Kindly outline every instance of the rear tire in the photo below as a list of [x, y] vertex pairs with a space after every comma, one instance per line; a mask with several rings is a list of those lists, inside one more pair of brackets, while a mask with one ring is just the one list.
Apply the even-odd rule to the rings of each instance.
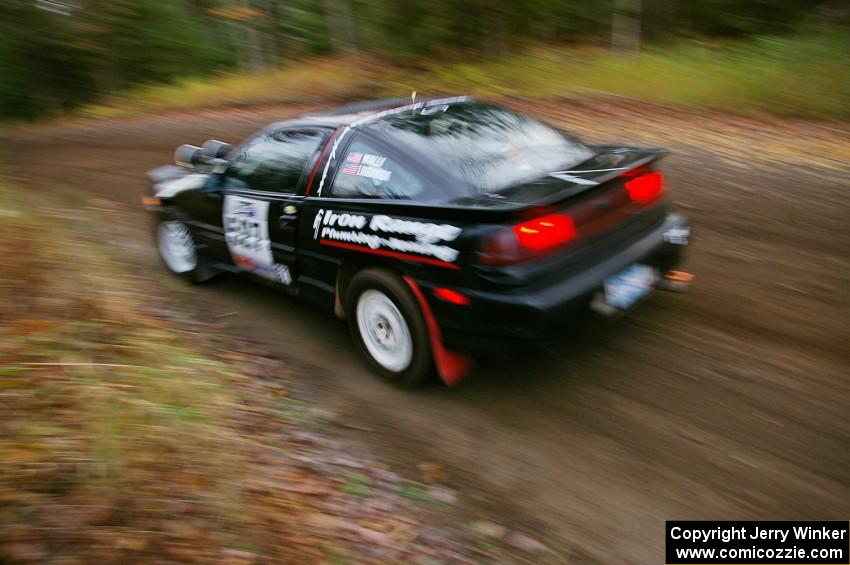
[[349, 329], [353, 340], [372, 369], [385, 380], [409, 388], [420, 386], [433, 374], [432, 354], [426, 325], [415, 298], [403, 280], [392, 272], [381, 269], [366, 269], [356, 274], [349, 285], [346, 306]]

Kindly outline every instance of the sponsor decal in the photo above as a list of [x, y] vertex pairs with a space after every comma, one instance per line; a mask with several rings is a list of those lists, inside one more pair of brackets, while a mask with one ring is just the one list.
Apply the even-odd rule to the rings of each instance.
[[292, 278], [289, 269], [286, 265], [276, 264], [275, 267], [275, 273], [278, 280], [281, 284], [289, 286], [292, 282]]
[[440, 224], [404, 219], [380, 214], [369, 217], [359, 214], [320, 209], [314, 219], [313, 226], [313, 237], [321, 244], [343, 246], [349, 248], [360, 247], [366, 250], [395, 252], [400, 254], [432, 257], [446, 263], [452, 263], [457, 259], [459, 251], [445, 244], [457, 239], [463, 229], [449, 224]]
[[223, 211], [223, 222], [226, 242], [235, 265], [269, 279], [288, 285], [293, 281], [287, 266], [275, 263], [272, 254], [268, 230], [268, 202], [232, 195], [225, 195]]
[[392, 175], [392, 172], [384, 168], [386, 157], [370, 154], [365, 154], [358, 152], [352, 152], [347, 156], [343, 165], [340, 170], [341, 174], [360, 176], [383, 182], [389, 181]]
[[239, 255], [234, 255], [233, 257], [235, 265], [245, 268], [249, 270], [254, 270], [256, 267], [255, 263], [249, 258]]
[[233, 211], [234, 215], [243, 217], [252, 218], [256, 216], [256, 213], [254, 201], [241, 200], [236, 202], [235, 210]]

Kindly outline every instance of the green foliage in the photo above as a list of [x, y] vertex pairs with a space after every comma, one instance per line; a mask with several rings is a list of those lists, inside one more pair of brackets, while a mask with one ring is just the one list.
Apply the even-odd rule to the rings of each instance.
[[111, 0], [107, 2], [96, 2], [83, 16], [94, 66], [103, 81], [115, 88], [124, 88], [137, 84], [163, 82], [188, 74], [203, 74], [232, 60], [227, 51], [216, 44], [216, 39], [221, 39], [220, 30], [213, 28], [205, 33], [196, 24], [197, 14], [192, 14], [186, 6], [169, 0], [148, 0], [142, 3], [135, 0]]
[[88, 0], [80, 9], [64, 14], [41, 9], [33, 0], [5, 0], [0, 20], [0, 118], [28, 119], [69, 110], [98, 96], [140, 84], [170, 81], [179, 76], [203, 74], [233, 63], [233, 51], [222, 26], [202, 11], [192, 10], [189, 3], [166, 0]]
[[520, 95], [541, 98], [618, 95], [643, 100], [695, 107], [722, 109], [740, 113], [757, 113], [810, 118], [828, 118], [850, 119], [850, 68], [845, 55], [850, 52], [850, 31], [833, 30], [824, 33], [779, 37], [760, 37], [727, 46], [706, 45], [689, 42], [672, 45], [650, 47], [637, 57], [619, 57], [602, 50], [536, 50], [522, 55], [482, 64], [435, 65], [426, 84], [437, 91], [471, 93], [482, 96]]
[[367, 476], [357, 473], [344, 473], [344, 482], [341, 487], [342, 491], [350, 495], [363, 498], [369, 495], [372, 482]]
[[[546, 91], [570, 89], [569, 81], [539, 74], [554, 65], [550, 57], [539, 60], [516, 55], [535, 45], [608, 46], [619, 0], [430, 0], [84, 0], [77, 2], [22, 0], [4, 0], [0, 20], [0, 119], [29, 119], [63, 112], [89, 102], [172, 83], [198, 85], [198, 79], [226, 71], [269, 77], [281, 64], [318, 55], [363, 52], [419, 68], [434, 61], [434, 74], [450, 83], [469, 83], [488, 93], [521, 90], [522, 86]], [[644, 0], [638, 17], [645, 50], [636, 65], [602, 55], [576, 62], [559, 54], [555, 74], [565, 67], [577, 73], [576, 85], [678, 102], [704, 104], [711, 91], [724, 100], [743, 99], [767, 106], [764, 79], [777, 80], [785, 90], [777, 93], [782, 106], [798, 105], [794, 91], [809, 81], [777, 76], [784, 66], [805, 75], [817, 72], [817, 88], [846, 92], [846, 84], [835, 84], [846, 77], [846, 51], [839, 50], [846, 35], [811, 32], [815, 28], [847, 26], [848, 12], [841, 4], [808, 0]], [[712, 41], [784, 34], [786, 39], [757, 40], [718, 54], [712, 47], [662, 48], [685, 37]], [[841, 113], [842, 94], [818, 104], [814, 115]], [[695, 75], [693, 68], [712, 73], [713, 84]], [[683, 86], [668, 82], [675, 72], [684, 72]], [[812, 42], [792, 35], [804, 26]], [[259, 97], [275, 98], [274, 91]], [[64, 10], [44, 9], [64, 5]]]
[[35, 8], [32, 2], [21, 0], [6, 0], [0, 14], [0, 117], [33, 118], [45, 112], [66, 110], [88, 99], [95, 91], [87, 63], [74, 34], [74, 30], [64, 22], [54, 23], [50, 14]]
[[737, 0], [701, 0], [681, 3], [676, 5], [680, 25], [684, 25], [700, 34], [731, 37], [793, 31], [801, 21], [812, 14], [820, 3], [810, 0], [784, 0], [780, 2], [769, 0], [751, 0], [744, 2]]
[[397, 487], [397, 492], [403, 497], [419, 501], [430, 501], [431, 499], [423, 488], [413, 485], [402, 484]]
[[599, 48], [535, 48], [489, 61], [447, 63], [437, 62], [416, 69], [378, 65], [364, 58], [313, 59], [270, 72], [181, 81], [176, 84], [131, 90], [118, 99], [85, 108], [85, 114], [101, 117], [156, 113], [169, 110], [238, 105], [289, 104], [320, 100], [326, 103], [354, 99], [407, 96], [413, 90], [426, 94], [469, 94], [485, 98], [520, 97], [550, 100], [565, 97], [595, 97], [618, 96], [677, 105], [726, 110], [746, 114], [768, 114], [820, 119], [850, 119], [850, 67], [842, 56], [850, 51], [850, 32], [835, 30], [828, 33], [790, 37], [761, 37], [724, 46], [689, 42], [650, 47], [636, 57], [620, 57]]

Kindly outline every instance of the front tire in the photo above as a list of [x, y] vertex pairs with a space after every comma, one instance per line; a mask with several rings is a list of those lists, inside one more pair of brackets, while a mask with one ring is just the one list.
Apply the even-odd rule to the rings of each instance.
[[213, 274], [196, 248], [190, 229], [184, 222], [167, 218], [162, 218], [156, 224], [156, 240], [161, 260], [168, 270], [176, 276], [195, 282], [201, 282], [211, 278]]
[[394, 273], [380, 269], [367, 269], [355, 275], [349, 286], [347, 306], [349, 329], [355, 343], [373, 370], [385, 380], [407, 387], [420, 386], [433, 374], [433, 366], [429, 338], [424, 320], [414, 297], [403, 281]]

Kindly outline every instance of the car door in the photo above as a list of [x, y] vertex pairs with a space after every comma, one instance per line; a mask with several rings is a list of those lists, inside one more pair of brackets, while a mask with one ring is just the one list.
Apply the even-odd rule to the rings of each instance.
[[457, 271], [458, 249], [455, 245], [460, 229], [444, 220], [445, 211], [439, 203], [445, 200], [443, 189], [433, 173], [400, 150], [375, 138], [358, 133], [353, 136], [349, 144], [338, 149], [334, 165], [329, 167], [322, 194], [309, 197], [301, 226], [300, 248], [305, 266], [309, 269], [313, 283], [328, 293], [333, 293], [339, 266], [345, 256], [354, 254], [406, 261], [411, 265], [427, 267], [434, 265]]
[[303, 184], [321, 146], [329, 134], [329, 130], [320, 128], [294, 127], [264, 132], [246, 143], [235, 152], [221, 182], [222, 206], [222, 223], [227, 249], [235, 265], [243, 270], [288, 286], [297, 278], [298, 270], [296, 259], [297, 229], [304, 201]]

